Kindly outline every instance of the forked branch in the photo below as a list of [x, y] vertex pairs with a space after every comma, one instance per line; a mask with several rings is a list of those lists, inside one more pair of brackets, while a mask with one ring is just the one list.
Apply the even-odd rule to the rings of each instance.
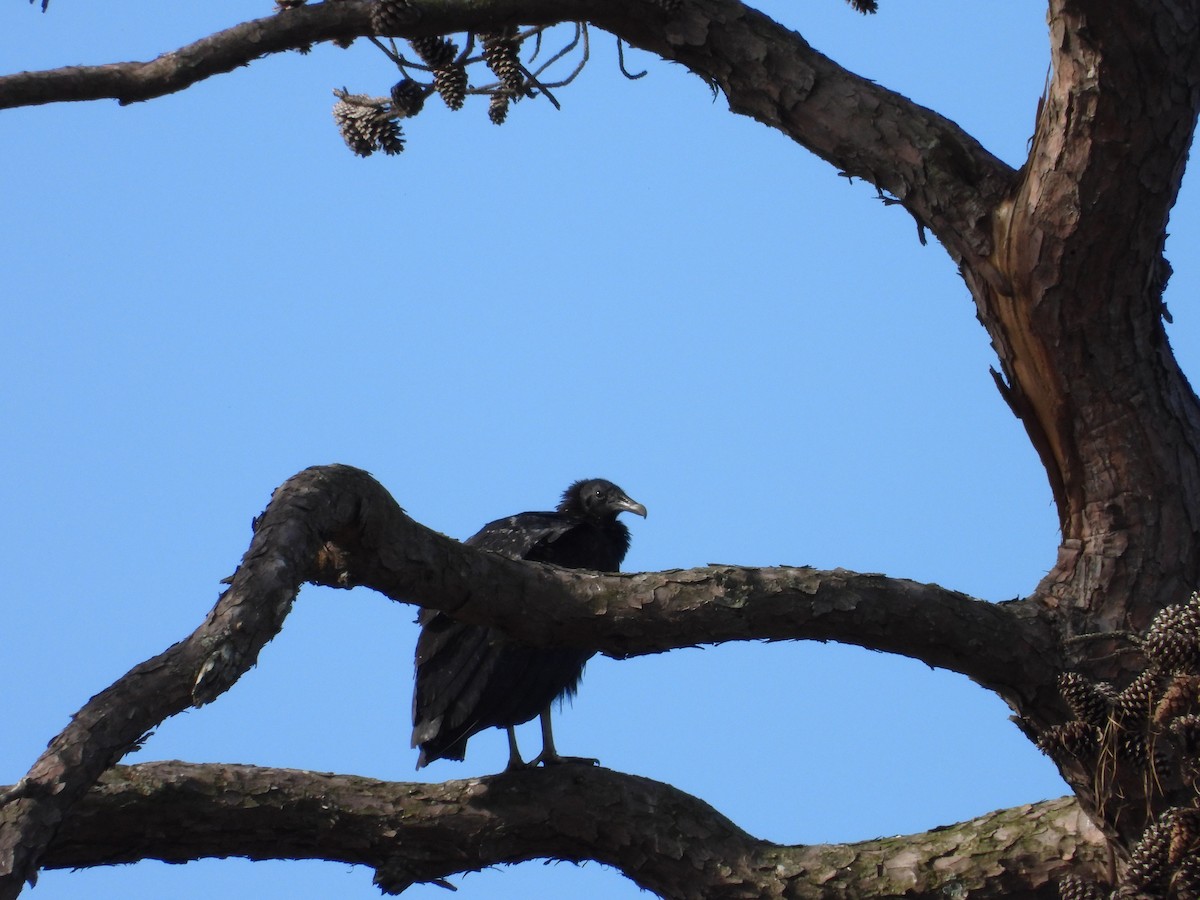
[[278, 632], [302, 583], [309, 582], [340, 587], [369, 586], [395, 599], [443, 609], [467, 621], [496, 625], [529, 642], [572, 644], [618, 656], [652, 653], [697, 644], [750, 639], [833, 639], [903, 654], [961, 672], [1002, 693], [1012, 702], [1053, 684], [1056, 648], [1022, 604], [995, 606], [937, 587], [878, 576], [800, 568], [754, 569], [726, 566], [639, 575], [599, 575], [522, 562], [467, 547], [413, 522], [379, 483], [362, 470], [339, 465], [310, 468], [283, 483], [255, 524], [255, 534], [229, 588], [193, 635], [139, 666], [87, 703], [35, 764], [0, 814], [0, 858], [14, 863], [0, 878], [0, 898], [16, 896], [61, 822], [98, 777], [165, 718], [219, 696], [253, 665], [261, 648]]

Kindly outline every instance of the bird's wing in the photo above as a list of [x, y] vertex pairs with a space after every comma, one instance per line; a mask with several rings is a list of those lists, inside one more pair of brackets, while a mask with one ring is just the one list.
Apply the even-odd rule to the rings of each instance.
[[[418, 727], [437, 721], [442, 729], [470, 724], [470, 709], [477, 704], [498, 655], [488, 649], [500, 637], [489, 628], [462, 624], [434, 609], [423, 609], [419, 615], [421, 629], [416, 650], [417, 689], [414, 695], [414, 725]], [[491, 522], [464, 543], [519, 559], [534, 551], [542, 544], [552, 541], [571, 527], [572, 521], [558, 513], [524, 513]]]
[[[416, 651], [416, 681], [413, 704], [413, 745], [423, 749], [418, 765], [440, 757], [462, 759], [467, 738], [484, 728], [530, 717], [550, 700], [535, 696], [536, 704], [526, 710], [529, 681], [538, 686], [536, 663], [545, 652], [532, 654], [493, 629], [461, 623], [438, 611], [426, 609], [419, 616], [421, 628]], [[557, 512], [527, 512], [491, 522], [464, 543], [515, 558], [542, 558], [552, 544], [578, 524], [574, 517]], [[567, 691], [573, 691], [584, 662], [571, 652]]]
[[488, 651], [493, 638], [491, 630], [483, 627], [464, 625], [434, 610], [424, 610], [421, 617], [422, 629], [419, 636], [416, 651], [417, 676], [413, 708], [414, 728], [414, 745], [432, 736], [417, 732], [450, 733], [471, 725], [472, 710], [478, 702], [482, 690], [481, 686], [487, 682], [494, 655]]
[[526, 512], [488, 523], [474, 535], [465, 541], [467, 545], [499, 553], [518, 559], [526, 558], [540, 546], [552, 542], [577, 524], [575, 518], [556, 512]]

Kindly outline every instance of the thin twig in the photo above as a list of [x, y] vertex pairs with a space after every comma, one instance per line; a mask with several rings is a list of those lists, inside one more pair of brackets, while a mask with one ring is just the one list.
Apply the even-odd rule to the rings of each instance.
[[376, 36], [368, 35], [366, 39], [387, 56], [395, 64], [399, 67], [404, 66], [404, 59], [397, 49], [394, 40], [388, 39], [392, 47], [385, 46]]
[[537, 70], [539, 75], [550, 65], [561, 57], [578, 43], [581, 35], [583, 46], [583, 53], [577, 65], [569, 75], [558, 81], [546, 83], [543, 87], [552, 87], [556, 88], [568, 85], [577, 78], [589, 60], [590, 56], [590, 42], [589, 33], [586, 25], [582, 25], [580, 33], [570, 46]]
[[472, 62], [479, 61], [469, 59], [471, 51], [474, 49], [474, 32], [466, 32], [465, 36], [463, 49], [454, 62], [454, 65], [463, 66], [467, 66]]
[[574, 50], [579, 43], [582, 35], [586, 40], [586, 26], [579, 23], [575, 23], [575, 36], [568, 44], [535, 70], [535, 74], [540, 76], [545, 71], [556, 62]]
[[403, 76], [415, 81], [410, 74], [410, 69], [428, 73], [432, 73], [435, 69], [422, 63], [413, 61], [408, 59], [397, 51], [394, 44], [390, 50], [378, 43], [374, 37], [368, 36], [368, 39], [375, 43], [389, 58], [397, 67]]
[[637, 80], [647, 75], [649, 70], [644, 70], [637, 74], [632, 74], [626, 69], [623, 50], [624, 43], [619, 36], [616, 40], [617, 45], [618, 61], [620, 70], [625, 77], [630, 80]]
[[542, 48], [542, 37], [545, 30], [545, 26], [538, 26], [519, 38], [522, 45], [526, 39], [532, 35], [535, 39], [535, 43], [533, 52], [530, 56], [528, 61], [532, 63], [540, 53]]
[[[561, 105], [554, 96], [547, 88], [547, 86], [540, 83], [534, 74], [523, 64], [519, 63], [520, 69], [525, 77], [526, 81], [529, 86], [538, 90], [549, 100], [556, 109], [561, 110]], [[562, 85], [555, 84], [551, 86], [557, 87]]]

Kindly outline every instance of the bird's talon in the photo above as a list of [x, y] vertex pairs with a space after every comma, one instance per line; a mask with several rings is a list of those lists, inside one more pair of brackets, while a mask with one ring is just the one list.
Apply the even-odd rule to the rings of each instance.
[[596, 758], [565, 756], [561, 756], [557, 754], [547, 756], [539, 755], [531, 765], [535, 765], [539, 763], [544, 767], [547, 766], [565, 764], [574, 764], [594, 766], [599, 766], [599, 760]]

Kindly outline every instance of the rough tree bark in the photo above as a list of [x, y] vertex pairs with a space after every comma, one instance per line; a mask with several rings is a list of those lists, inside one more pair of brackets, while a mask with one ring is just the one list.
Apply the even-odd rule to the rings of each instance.
[[[563, 767], [436, 784], [397, 784], [361, 778], [245, 766], [201, 766], [172, 762], [113, 768], [73, 811], [43, 861], [46, 867], [76, 867], [152, 858], [179, 862], [201, 857], [246, 856], [253, 859], [329, 859], [375, 867], [381, 885], [390, 890], [487, 865], [539, 858], [603, 861], [629, 874], [640, 886], [664, 896], [697, 898], [814, 896], [851, 897], [970, 892], [973, 897], [1053, 895], [1054, 878], [1081, 864], [1095, 866], [1103, 861], [1104, 839], [1077, 806], [1066, 798], [994, 813], [967, 823], [922, 834], [843, 845], [779, 846], [754, 839], [696, 798], [655, 782], [602, 769]], [[554, 817], [546, 816], [545, 795], [570, 797]], [[663, 833], [663, 819], [676, 823], [675, 834]]]
[[[510, 859], [547, 855], [605, 860], [663, 896], [932, 896], [959, 883], [982, 896], [1054, 894], [1050, 881], [1067, 869], [1104, 878], [1100, 842], [1061, 804], [1005, 813], [1014, 841], [997, 849], [995, 819], [875, 846], [787, 849], [752, 840], [703, 804], [668, 787], [611, 772], [538, 772], [431, 787], [223, 767], [144, 766], [108, 771], [145, 731], [184, 708], [214, 700], [245, 671], [282, 624], [300, 584], [369, 585], [395, 599], [448, 610], [467, 620], [497, 625], [529, 641], [568, 643], [622, 657], [708, 642], [756, 638], [831, 639], [902, 654], [962, 673], [1001, 695], [1055, 759], [1089, 815], [1140, 890], [1184, 896], [1195, 839], [1168, 860], [1182, 875], [1147, 870], [1146, 826], [1192, 820], [1197, 731], [1179, 727], [1196, 707], [1195, 631], [1172, 631], [1167, 654], [1133, 636], [1200, 583], [1200, 408], [1165, 339], [1161, 293], [1170, 270], [1161, 251], [1200, 108], [1200, 3], [1168, 0], [1052, 0], [1048, 5], [1052, 70], [1026, 165], [1013, 171], [946, 118], [842, 69], [785, 28], [736, 0], [687, 0], [673, 13], [648, 0], [411, 0], [397, 38], [583, 19], [699, 74], [726, 94], [732, 111], [752, 116], [904, 205], [957, 262], [999, 358], [998, 387], [1041, 455], [1063, 528], [1057, 564], [1029, 598], [995, 606], [938, 587], [835, 570], [714, 568], [601, 577], [494, 558], [438, 536], [409, 520], [369, 475], [342, 466], [307, 470], [279, 487], [226, 594], [193, 636], [136, 668], [89, 703], [12, 790], [0, 815], [0, 897], [13, 897], [38, 867], [208, 855], [273, 855], [255, 839], [265, 820], [321, 826], [321, 847], [275, 838], [282, 855], [349, 859], [375, 866], [385, 889]], [[0, 107], [103, 98], [132, 102], [179, 90], [272, 52], [372, 33], [372, 2], [344, 0], [299, 8], [239, 25], [152, 61], [0, 76]], [[553, 782], [550, 827], [524, 823], [521, 785]], [[406, 841], [403, 859], [387, 841], [402, 829], [459, 834], [453, 854]], [[163, 838], [130, 844], [130, 816], [159, 816]], [[184, 806], [202, 828], [182, 836], [172, 827]], [[252, 814], [241, 800], [262, 797], [270, 784], [279, 794]], [[947, 840], [966, 863], [938, 869]], [[609, 799], [614, 813], [595, 817], [597, 791]]]

